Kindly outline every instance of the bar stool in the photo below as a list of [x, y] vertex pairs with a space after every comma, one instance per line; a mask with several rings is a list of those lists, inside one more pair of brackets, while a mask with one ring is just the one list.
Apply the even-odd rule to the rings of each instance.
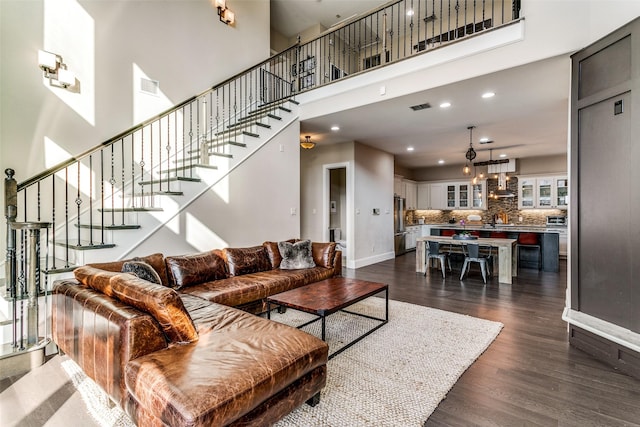
[[466, 254], [460, 278], [461, 282], [468, 271], [472, 262], [476, 262], [480, 264], [483, 280], [486, 285], [487, 281], [487, 273], [491, 276], [493, 275], [492, 268], [492, 263], [490, 262], [492, 258], [491, 251], [491, 247], [489, 247], [489, 256], [480, 256], [480, 246], [477, 244], [468, 244], [462, 247], [464, 248]]
[[517, 254], [518, 262], [519, 266], [521, 262], [521, 248], [528, 248], [536, 250], [537, 254], [537, 260], [538, 270], [540, 270], [542, 266], [541, 247], [539, 240], [539, 233], [520, 233], [518, 237], [517, 248]]
[[[449, 267], [449, 271], [451, 271], [451, 264], [448, 253], [440, 253], [440, 242], [428, 241], [426, 243], [427, 252], [426, 255], [426, 260], [427, 267], [429, 267], [431, 259], [439, 259], [442, 273], [443, 280], [445, 277], [445, 259], [447, 262]], [[428, 270], [429, 269], [425, 269], [425, 277]]]

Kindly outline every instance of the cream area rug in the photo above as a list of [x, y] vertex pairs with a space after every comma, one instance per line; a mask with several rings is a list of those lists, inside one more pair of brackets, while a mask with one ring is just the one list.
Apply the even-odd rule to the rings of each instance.
[[[301, 426], [332, 426], [421, 426], [428, 418], [465, 370], [478, 358], [498, 335], [503, 325], [499, 323], [421, 306], [389, 300], [389, 323], [335, 357], [328, 362], [327, 386], [322, 390], [320, 403], [314, 408], [304, 404], [276, 424], [277, 427]], [[62, 364], [86, 403], [88, 411], [100, 426], [133, 426], [131, 422], [119, 408], [113, 405], [99, 387], [83, 374], [74, 362], [68, 359]], [[332, 353], [348, 342], [375, 326], [378, 322], [362, 317], [340, 312], [327, 317], [326, 336]], [[374, 297], [358, 303], [348, 309], [376, 317], [384, 317], [384, 299]], [[293, 325], [299, 325], [314, 317], [289, 308], [284, 314], [272, 314], [273, 320]], [[315, 322], [302, 329], [320, 337], [320, 322]]]
[[[278, 427], [293, 426], [307, 427], [316, 426], [422, 426], [460, 376], [486, 349], [504, 326], [500, 323], [397, 301], [389, 301], [389, 322], [373, 333], [329, 361], [327, 384], [321, 393], [320, 403], [315, 407], [304, 404], [275, 425]], [[331, 353], [359, 334], [376, 324], [372, 320], [339, 312], [327, 318], [326, 337]], [[384, 298], [370, 298], [348, 309], [377, 317], [384, 317]], [[284, 316], [273, 315], [272, 319], [295, 324], [309, 315], [289, 309]], [[320, 337], [320, 321], [302, 329]]]

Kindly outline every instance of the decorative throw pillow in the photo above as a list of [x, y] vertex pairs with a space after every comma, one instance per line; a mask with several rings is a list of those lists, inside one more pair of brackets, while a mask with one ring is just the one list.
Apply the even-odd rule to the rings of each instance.
[[310, 240], [304, 240], [295, 243], [283, 242], [278, 242], [278, 246], [282, 259], [280, 265], [280, 269], [298, 269], [311, 268], [315, 267], [311, 248], [312, 248]]
[[228, 268], [229, 277], [233, 277], [253, 273], [271, 270], [271, 263], [263, 246], [259, 246], [242, 248], [227, 248], [223, 249], [222, 253]]
[[173, 289], [160, 284], [155, 284], [130, 275], [118, 274], [111, 277], [110, 282], [113, 297], [124, 303], [132, 306], [153, 316], [159, 324], [171, 343], [185, 343], [198, 341], [198, 334], [194, 324], [177, 292]]
[[165, 259], [169, 279], [171, 286], [175, 289], [179, 289], [198, 284], [226, 278], [227, 274], [226, 264], [222, 258], [213, 251], [181, 256], [170, 256]]
[[152, 266], [143, 261], [128, 261], [123, 264], [122, 268], [122, 272], [129, 273], [133, 274], [139, 278], [156, 284], [162, 284], [159, 274], [154, 270]]
[[[278, 246], [278, 242], [268, 241], [264, 241], [263, 245], [268, 257], [271, 264], [272, 269], [279, 268], [282, 258]], [[286, 241], [293, 244], [297, 239], [290, 239]]]

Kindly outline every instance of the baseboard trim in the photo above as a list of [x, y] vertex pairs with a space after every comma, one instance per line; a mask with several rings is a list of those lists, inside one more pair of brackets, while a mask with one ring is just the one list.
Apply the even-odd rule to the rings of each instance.
[[607, 339], [571, 324], [569, 324], [569, 341], [571, 345], [577, 348], [633, 377], [640, 379], [640, 353], [632, 350], [617, 343]]
[[348, 268], [355, 268], [355, 269], [363, 267], [374, 264], [380, 262], [395, 258], [395, 252], [386, 252], [388, 253], [379, 254], [371, 257], [358, 259], [352, 262], [351, 265], [347, 265]]

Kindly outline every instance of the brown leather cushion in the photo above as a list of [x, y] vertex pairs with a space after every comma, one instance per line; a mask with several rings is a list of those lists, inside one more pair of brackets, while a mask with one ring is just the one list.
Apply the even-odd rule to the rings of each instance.
[[111, 277], [110, 281], [111, 289], [114, 297], [124, 303], [132, 306], [153, 316], [159, 324], [171, 343], [186, 343], [195, 341], [199, 338], [196, 329], [179, 296], [175, 290], [159, 284], [154, 284], [126, 273], [121, 273]]
[[113, 296], [110, 281], [111, 278], [122, 273], [118, 272], [104, 270], [87, 265], [74, 269], [74, 275], [77, 280], [84, 285], [100, 292], [108, 296]]
[[[266, 241], [263, 245], [271, 264], [272, 269], [280, 268], [279, 267], [282, 260], [282, 257], [278, 248], [278, 242]], [[293, 243], [297, 240], [295, 239], [290, 239], [285, 242]]]
[[314, 242], [312, 244], [312, 253], [313, 259], [316, 265], [328, 268], [332, 268], [335, 256], [336, 246], [335, 242], [322, 243]]
[[137, 257], [132, 259], [102, 263], [92, 263], [87, 265], [103, 270], [117, 272], [121, 271], [124, 263], [128, 261], [141, 261], [145, 262], [153, 267], [159, 275], [163, 285], [169, 285], [163, 253], [156, 253], [143, 257]]
[[271, 264], [263, 245], [259, 246], [244, 248], [226, 248], [223, 250], [223, 254], [228, 267], [229, 277], [258, 272], [271, 270]]
[[176, 289], [211, 281], [227, 278], [227, 271], [226, 264], [222, 258], [212, 251], [190, 255], [166, 257], [167, 274], [169, 279], [169, 285]]

